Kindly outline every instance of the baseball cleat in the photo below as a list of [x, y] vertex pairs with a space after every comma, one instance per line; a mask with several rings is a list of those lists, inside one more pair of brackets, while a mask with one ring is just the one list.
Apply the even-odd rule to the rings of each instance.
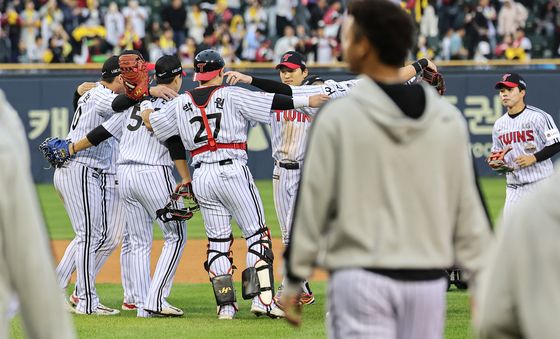
[[149, 314], [165, 317], [179, 317], [184, 315], [184, 312], [180, 309], [176, 307], [169, 305], [162, 307], [161, 311], [157, 311], [145, 309]]
[[300, 304], [305, 305], [309, 305], [314, 303], [315, 301], [313, 294], [303, 293], [300, 295], [299, 302]]
[[98, 305], [95, 311], [89, 314], [87, 313], [82, 312], [76, 309], [75, 309], [74, 313], [81, 315], [90, 315], [109, 316], [116, 315], [120, 313], [120, 311], [108, 307], [101, 304], [98, 304]]
[[137, 306], [135, 304], [129, 303], [123, 303], [121, 307], [122, 310], [127, 311], [132, 311], [137, 310]]
[[236, 307], [232, 305], [224, 305], [222, 306], [218, 306], [218, 319], [221, 320], [232, 320], [234, 317], [237, 311]]
[[285, 317], [285, 313], [280, 308], [276, 306], [269, 311], [257, 305], [253, 304], [250, 311], [258, 317], [263, 316], [267, 316], [274, 319], [279, 318], [283, 318]]

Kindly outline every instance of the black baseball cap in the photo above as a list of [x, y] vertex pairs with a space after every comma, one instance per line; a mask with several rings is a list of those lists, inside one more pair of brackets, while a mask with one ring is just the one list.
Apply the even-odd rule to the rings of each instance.
[[119, 65], [119, 57], [115, 55], [113, 55], [104, 62], [102, 69], [102, 76], [101, 74], [102, 79], [108, 79], [112, 78], [121, 74], [121, 71]]
[[502, 80], [496, 83], [495, 88], [495, 89], [499, 89], [503, 87], [512, 88], [517, 87], [521, 90], [526, 90], [527, 86], [526, 82], [525, 81], [519, 74], [515, 73], [507, 73], [502, 76]]
[[302, 68], [302, 70], [306, 68], [305, 57], [299, 53], [295, 51], [289, 51], [282, 55], [280, 63], [276, 66], [276, 70], [283, 66], [292, 69]]
[[179, 74], [186, 76], [186, 74], [183, 70], [181, 63], [178, 57], [173, 55], [164, 55], [158, 59], [155, 65], [155, 71], [157, 79], [167, 79], [175, 76]]

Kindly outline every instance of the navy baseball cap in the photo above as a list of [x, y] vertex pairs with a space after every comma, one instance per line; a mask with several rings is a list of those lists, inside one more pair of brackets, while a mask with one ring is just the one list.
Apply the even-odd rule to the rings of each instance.
[[112, 78], [121, 74], [121, 71], [119, 65], [119, 57], [115, 55], [113, 55], [104, 62], [102, 69], [102, 73], [101, 75], [102, 79], [108, 79]]
[[302, 70], [306, 68], [305, 57], [299, 53], [295, 51], [288, 51], [290, 52], [286, 52], [281, 58], [281, 62], [274, 68], [278, 69], [283, 66], [284, 67], [286, 67], [290, 69], [294, 69], [301, 68]]
[[169, 78], [174, 77], [179, 74], [186, 76], [186, 74], [183, 70], [181, 63], [178, 57], [173, 55], [164, 55], [157, 60], [155, 66], [155, 71], [157, 79], [165, 79]]
[[519, 87], [520, 90], [525, 90], [527, 87], [525, 80], [518, 74], [516, 73], [507, 73], [502, 76], [502, 81], [497, 82], [495, 86], [495, 89], [499, 89], [505, 87], [510, 88]]

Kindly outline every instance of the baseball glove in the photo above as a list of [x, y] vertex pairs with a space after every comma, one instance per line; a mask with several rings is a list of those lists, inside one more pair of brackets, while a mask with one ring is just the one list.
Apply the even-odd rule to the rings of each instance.
[[514, 168], [506, 164], [505, 159], [506, 154], [511, 151], [512, 147], [507, 147], [501, 150], [492, 152], [487, 159], [487, 162], [492, 169], [494, 171], [500, 174], [503, 174], [511, 172], [515, 169]]
[[146, 95], [148, 95], [149, 89], [149, 76], [146, 62], [142, 57], [136, 54], [124, 54], [119, 57], [119, 66], [121, 70], [121, 77], [122, 77], [125, 89], [125, 93], [131, 100], [139, 101]]
[[39, 149], [48, 162], [54, 167], [57, 168], [62, 167], [70, 157], [69, 146], [71, 140], [63, 140], [56, 137], [49, 137], [42, 142], [39, 146]]
[[[197, 199], [195, 198], [191, 183], [177, 185], [174, 192], [170, 196], [170, 200], [165, 207], [156, 211], [157, 218], [165, 222], [174, 220], [178, 221], [191, 219], [196, 211], [199, 210], [199, 205]], [[177, 203], [175, 202], [181, 198], [183, 198], [186, 206], [183, 208], [177, 208]]]
[[445, 82], [442, 74], [428, 67], [422, 71], [422, 79], [432, 86], [437, 90], [440, 95], [444, 94], [446, 89], [445, 84]]

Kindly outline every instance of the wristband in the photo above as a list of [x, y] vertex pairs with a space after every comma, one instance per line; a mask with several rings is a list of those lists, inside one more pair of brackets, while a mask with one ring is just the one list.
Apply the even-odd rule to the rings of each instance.
[[423, 69], [427, 68], [428, 64], [428, 60], [425, 58], [423, 58], [413, 63], [412, 65], [415, 69], [416, 73], [418, 73], [422, 71]]
[[149, 109], [153, 110], [153, 106], [151, 101], [149, 100], [145, 100], [140, 103], [140, 111], [142, 112], [148, 109]]
[[294, 96], [293, 99], [294, 108], [307, 107], [309, 107], [309, 97], [307, 96]]

